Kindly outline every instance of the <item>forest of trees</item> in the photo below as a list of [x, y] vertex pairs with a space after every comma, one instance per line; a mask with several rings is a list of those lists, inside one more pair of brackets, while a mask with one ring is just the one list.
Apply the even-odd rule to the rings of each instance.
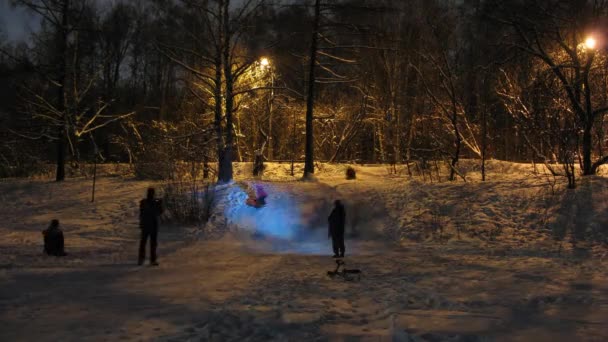
[[24, 176], [47, 164], [55, 165], [57, 181], [66, 178], [66, 169], [94, 161], [130, 163], [145, 176], [161, 177], [176, 161], [209, 164], [219, 182], [233, 179], [232, 162], [261, 160], [305, 162], [305, 176], [314, 173], [316, 161], [401, 164], [411, 161], [439, 160], [451, 166], [451, 180], [457, 177], [460, 158], [491, 159], [544, 163], [555, 173], [567, 175], [574, 187], [575, 164], [585, 176], [597, 173], [598, 167], [607, 161], [603, 120], [608, 109], [607, 31], [608, 2], [596, 0], [410, 0], [299, 0], [278, 2], [269, 0], [11, 0], [12, 5], [25, 8], [41, 18], [41, 26], [27, 42], [12, 42], [0, 33], [0, 176]]

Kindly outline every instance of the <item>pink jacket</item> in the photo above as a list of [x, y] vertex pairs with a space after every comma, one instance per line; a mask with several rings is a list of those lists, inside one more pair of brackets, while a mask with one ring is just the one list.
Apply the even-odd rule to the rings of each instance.
[[264, 198], [268, 196], [261, 185], [256, 185], [256, 192], [257, 198]]

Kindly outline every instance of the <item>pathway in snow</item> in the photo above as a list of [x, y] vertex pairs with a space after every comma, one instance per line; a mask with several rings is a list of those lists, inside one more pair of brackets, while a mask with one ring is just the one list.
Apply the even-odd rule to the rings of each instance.
[[136, 267], [129, 263], [100, 267], [3, 270], [5, 277], [0, 287], [0, 340], [170, 340], [207, 339], [220, 341], [259, 340], [311, 340], [330, 337], [356, 337], [369, 341], [388, 340], [391, 317], [395, 317], [396, 328], [429, 340], [485, 336], [501, 340], [603, 340], [607, 339], [608, 292], [606, 275], [591, 267], [569, 263], [561, 259], [514, 256], [492, 257], [468, 244], [444, 246], [428, 245], [410, 245], [399, 248], [378, 242], [348, 242], [348, 248], [358, 250], [357, 254], [346, 258], [347, 266], [363, 269], [362, 282], [345, 282], [327, 278], [325, 272], [333, 268], [333, 260], [327, 256], [291, 254], [257, 254], [244, 247], [255, 242], [225, 238], [219, 241], [200, 241], [162, 256], [160, 267]]

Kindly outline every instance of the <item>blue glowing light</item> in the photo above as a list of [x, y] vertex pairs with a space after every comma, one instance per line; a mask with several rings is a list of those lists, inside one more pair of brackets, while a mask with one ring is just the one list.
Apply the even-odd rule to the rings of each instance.
[[253, 234], [272, 237], [287, 240], [294, 240], [302, 230], [300, 226], [300, 213], [294, 199], [285, 194], [268, 191], [268, 195], [266, 198], [266, 205], [258, 209], [244, 204], [249, 196], [244, 190], [237, 186], [232, 186], [227, 194], [228, 199], [224, 214], [231, 224], [235, 225], [240, 229], [246, 230]]
[[[292, 195], [264, 184], [262, 192], [267, 194], [265, 206], [258, 209], [245, 204], [249, 195], [241, 187], [233, 186], [227, 189], [226, 205], [224, 209], [224, 214], [232, 226], [242, 232], [248, 233], [257, 242], [249, 244], [251, 248], [274, 253], [323, 254], [328, 254], [329, 243], [327, 239], [326, 227], [310, 227], [310, 217], [303, 217], [301, 207], [305, 203], [298, 203]], [[259, 184], [254, 187], [256, 194], [260, 195]]]

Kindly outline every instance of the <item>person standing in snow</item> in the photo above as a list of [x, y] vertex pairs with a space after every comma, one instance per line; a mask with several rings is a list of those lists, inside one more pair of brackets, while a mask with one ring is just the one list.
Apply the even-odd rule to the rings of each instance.
[[163, 211], [162, 200], [155, 198], [155, 189], [150, 187], [147, 191], [147, 197], [140, 201], [140, 214], [139, 219], [141, 232], [141, 236], [139, 248], [139, 254], [138, 265], [142, 265], [145, 259], [146, 251], [146, 246], [148, 238], [150, 238], [150, 264], [154, 266], [158, 265], [156, 258], [157, 241], [159, 222], [159, 217]]
[[344, 237], [345, 227], [345, 209], [343, 205], [340, 200], [336, 200], [334, 208], [328, 218], [329, 228], [328, 234], [328, 238], [332, 238], [332, 245], [334, 253], [334, 258], [344, 257], [345, 249]]
[[53, 219], [50, 225], [47, 229], [42, 232], [44, 239], [44, 251], [47, 255], [56, 256], [66, 256], [66, 253], [64, 251], [64, 238], [62, 230], [59, 227], [59, 220]]

